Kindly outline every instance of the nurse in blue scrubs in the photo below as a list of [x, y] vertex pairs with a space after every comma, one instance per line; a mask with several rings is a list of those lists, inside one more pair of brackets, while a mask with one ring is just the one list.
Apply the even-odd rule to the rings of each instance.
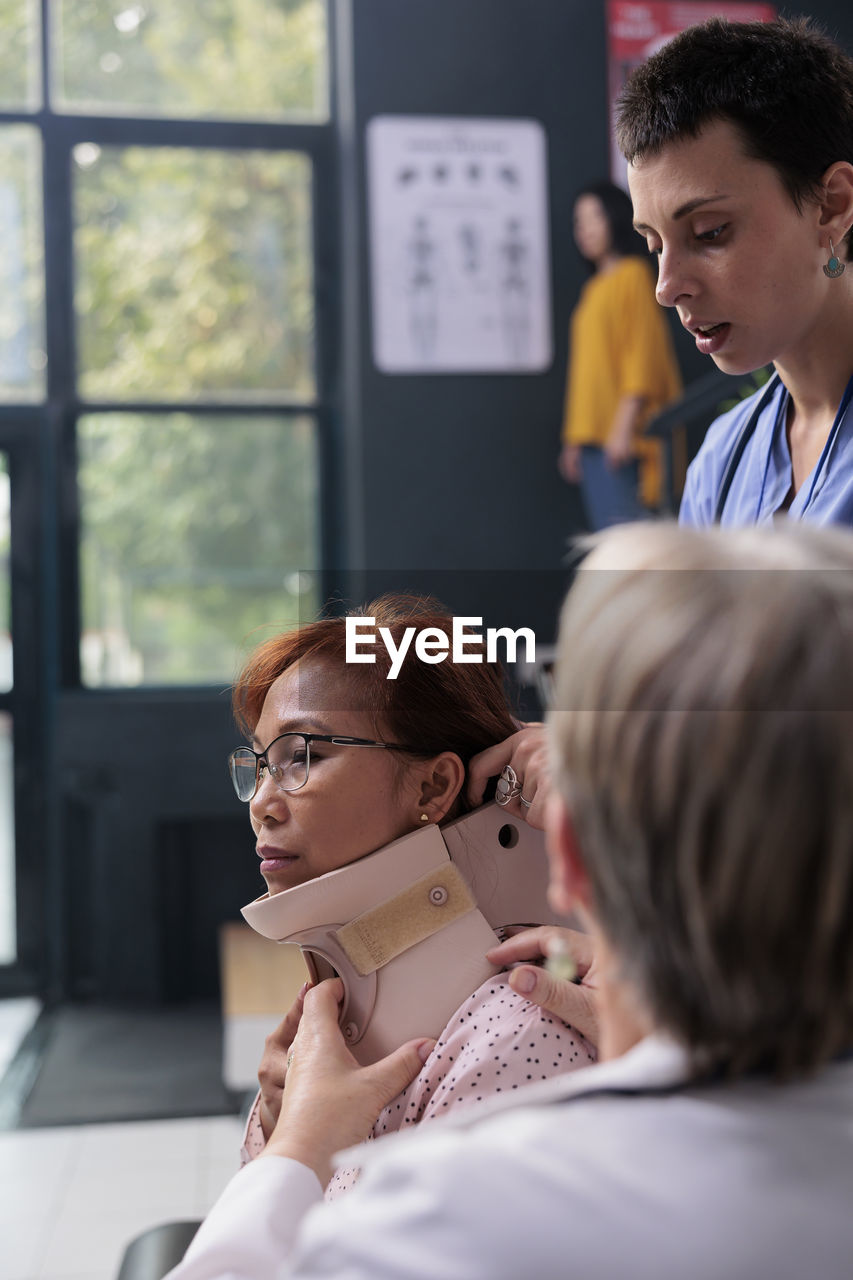
[[[769, 384], [713, 423], [689, 471], [678, 520], [684, 525], [757, 525], [785, 517], [853, 527], [853, 59], [806, 19], [741, 24], [713, 18], [678, 35], [632, 73], [615, 113], [617, 139], [627, 162], [636, 226], [658, 259], [657, 298], [662, 305], [674, 307], [699, 348], [727, 373], [743, 376], [772, 363], [776, 370]], [[480, 803], [488, 779], [507, 767], [521, 784], [524, 803], [513, 797], [507, 812], [543, 827], [548, 790], [548, 759], [542, 726], [530, 725], [473, 759], [469, 768], [469, 803]], [[555, 1011], [565, 1007], [555, 995], [567, 988], [540, 975], [527, 997]]]
[[752, 525], [781, 517], [853, 525], [853, 258], [853, 59], [805, 20], [737, 24], [714, 18], [679, 35], [637, 69], [624, 90], [617, 113], [617, 137], [627, 160], [636, 225], [658, 260], [657, 300], [675, 309], [700, 350], [728, 374], [745, 375], [772, 362], [776, 372], [768, 385], [714, 423], [689, 470], [679, 520], [686, 525]]

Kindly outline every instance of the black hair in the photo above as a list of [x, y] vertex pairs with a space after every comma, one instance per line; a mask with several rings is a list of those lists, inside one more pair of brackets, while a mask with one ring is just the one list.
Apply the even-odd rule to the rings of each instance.
[[593, 196], [599, 201], [608, 224], [612, 250], [620, 256], [637, 256], [646, 259], [650, 256], [645, 240], [638, 234], [633, 225], [633, 208], [630, 196], [624, 189], [608, 180], [601, 180], [584, 186], [574, 195], [573, 206], [582, 196]]
[[853, 162], [853, 59], [807, 18], [777, 19], [771, 22], [734, 23], [716, 17], [681, 32], [634, 71], [618, 99], [615, 136], [628, 162], [656, 153], [671, 142], [698, 135], [709, 122], [720, 119], [732, 121], [740, 133], [748, 155], [774, 166], [797, 209], [820, 195], [822, 176], [834, 162]]

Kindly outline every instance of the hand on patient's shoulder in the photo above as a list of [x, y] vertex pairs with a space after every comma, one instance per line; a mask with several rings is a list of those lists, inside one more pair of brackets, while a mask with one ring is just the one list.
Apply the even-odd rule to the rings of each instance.
[[[574, 930], [549, 926], [542, 926], [516, 934], [487, 953], [488, 959], [495, 964], [512, 967], [509, 974], [509, 983], [514, 991], [573, 1026], [594, 1045], [599, 1044], [597, 975], [593, 945], [588, 935]], [[558, 952], [572, 961], [576, 972], [575, 980], [570, 980], [541, 966], [541, 962], [555, 957]]]
[[292, 1056], [277, 1123], [262, 1157], [276, 1155], [292, 1158], [314, 1170], [323, 1187], [330, 1180], [332, 1155], [365, 1139], [383, 1108], [415, 1078], [435, 1045], [432, 1039], [412, 1040], [382, 1060], [366, 1067], [359, 1066], [347, 1047], [338, 1024], [339, 1004], [344, 995], [341, 979], [331, 979], [310, 990], [304, 999], [302, 1016], [292, 1048]]

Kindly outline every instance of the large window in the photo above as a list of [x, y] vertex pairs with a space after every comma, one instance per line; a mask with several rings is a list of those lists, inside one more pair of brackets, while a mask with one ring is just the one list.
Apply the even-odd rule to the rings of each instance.
[[80, 419], [78, 437], [82, 513], [82, 676], [87, 686], [226, 682], [234, 676], [237, 659], [262, 625], [292, 626], [305, 608], [304, 569], [314, 564], [318, 537], [314, 479], [317, 469], [314, 424], [309, 417], [112, 414], [87, 414]]
[[[67, 137], [72, 340], [67, 344], [78, 466], [80, 679], [86, 687], [227, 683], [256, 628], [295, 619], [300, 574], [320, 568], [318, 351], [315, 307], [316, 149], [304, 124], [327, 118], [325, 7], [321, 0], [221, 0], [202, 6], [103, 0], [57, 0], [47, 7], [51, 106]], [[3, 292], [15, 340], [0, 371], [0, 390], [14, 378], [35, 396], [43, 391], [45, 372], [37, 237], [0, 270], [17, 276]], [[36, 171], [35, 130], [18, 125], [15, 143], [17, 221], [0, 206], [8, 240], [38, 222], [24, 215], [28, 176]]]
[[311, 166], [306, 156], [287, 152], [231, 151], [152, 147], [102, 148], [86, 141], [75, 146], [73, 157], [75, 302], [80, 393], [86, 400], [258, 399], [290, 394], [309, 398], [314, 392], [314, 320], [311, 227]]
[[[315, 602], [322, 547], [329, 547], [320, 468], [329, 455], [328, 303], [317, 306], [317, 278], [336, 279], [327, 0], [208, 0], [199, 5], [150, 0], [5, 0], [0, 7], [0, 966], [36, 969], [28, 934], [40, 929], [61, 964], [60, 867], [67, 823], [92, 824], [87, 771], [60, 766], [59, 703], [84, 721], [96, 690], [159, 690], [152, 707], [221, 699], [249, 647], [271, 627], [285, 628]], [[55, 783], [49, 798], [40, 791], [45, 771]], [[136, 695], [124, 694], [97, 702], [110, 707]]]
[[309, 414], [241, 414], [236, 407], [285, 400], [311, 402], [316, 393], [310, 159], [292, 151], [227, 150], [132, 146], [119, 149], [82, 141], [73, 150], [74, 271], [78, 385], [87, 402], [211, 402], [235, 406], [233, 413], [84, 413], [78, 421], [81, 526], [81, 674], [88, 686], [228, 682], [247, 636], [265, 622], [295, 619], [298, 574], [318, 566], [317, 457], [314, 420]]

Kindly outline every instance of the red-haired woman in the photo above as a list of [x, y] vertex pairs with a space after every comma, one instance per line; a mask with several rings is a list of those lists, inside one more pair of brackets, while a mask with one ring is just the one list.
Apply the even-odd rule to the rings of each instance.
[[[232, 774], [239, 796], [248, 801], [261, 872], [271, 896], [281, 894], [361, 859], [405, 834], [461, 816], [466, 810], [466, 768], [472, 757], [516, 731], [498, 664], [486, 662], [424, 662], [409, 648], [395, 679], [387, 678], [391, 663], [387, 644], [376, 644], [373, 663], [347, 663], [345, 618], [322, 619], [265, 642], [250, 658], [233, 691], [234, 716], [251, 744], [232, 755]], [[472, 1103], [592, 1061], [594, 1054], [583, 1037], [513, 992], [501, 972], [478, 987], [448, 1021], [414, 1082], [385, 1108], [374, 1126], [373, 1136], [444, 1115], [459, 1104]], [[269, 1040], [259, 1075], [262, 1089], [247, 1128], [243, 1159], [258, 1155], [275, 1125], [285, 1080], [287, 1056], [298, 1023], [300, 1000]], [[399, 652], [406, 628], [435, 629], [450, 637], [453, 620], [435, 602], [414, 597], [383, 597], [364, 609]], [[351, 1174], [337, 1174], [326, 1193], [331, 1196], [348, 1186]], [[470, 640], [465, 651], [477, 652]]]

